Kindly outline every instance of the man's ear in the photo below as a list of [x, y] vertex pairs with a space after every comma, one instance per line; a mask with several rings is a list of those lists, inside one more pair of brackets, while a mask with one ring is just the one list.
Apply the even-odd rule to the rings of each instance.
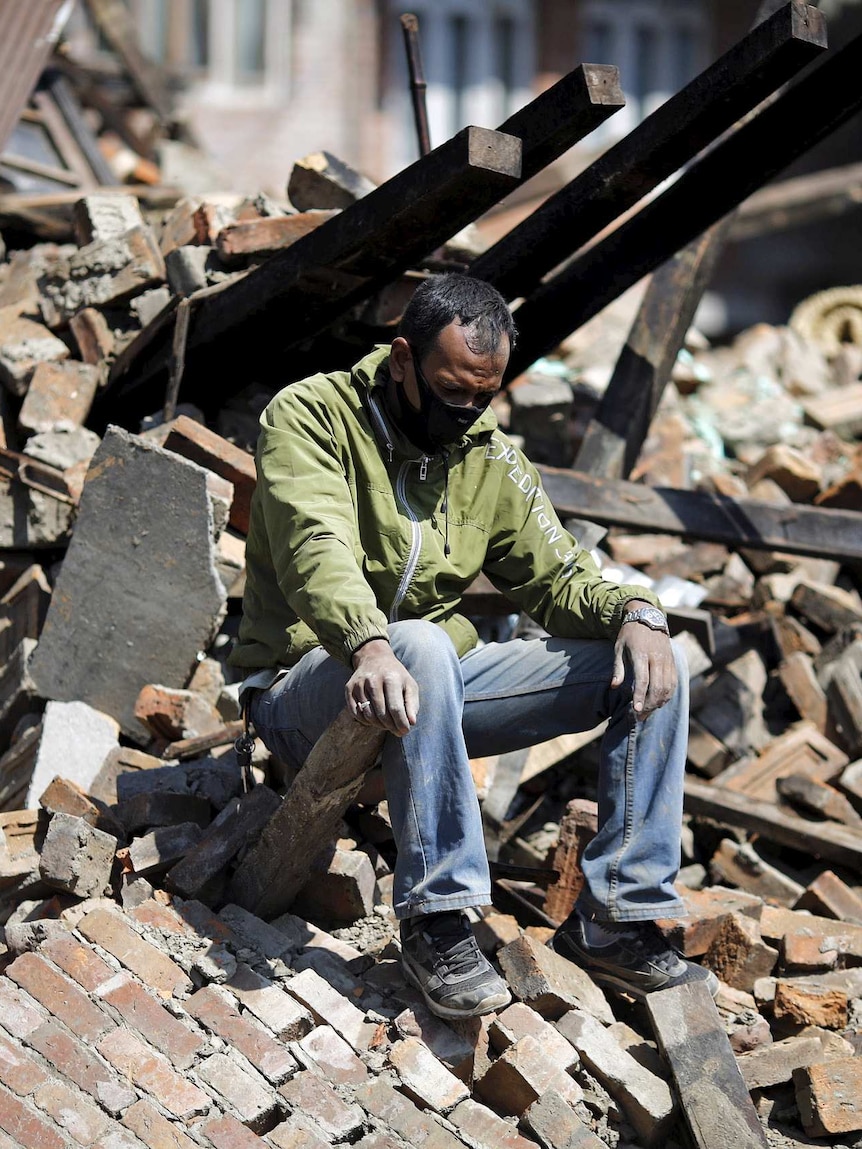
[[409, 343], [403, 337], [397, 336], [392, 342], [390, 351], [389, 366], [390, 375], [397, 382], [404, 382], [407, 367], [411, 359], [411, 351]]

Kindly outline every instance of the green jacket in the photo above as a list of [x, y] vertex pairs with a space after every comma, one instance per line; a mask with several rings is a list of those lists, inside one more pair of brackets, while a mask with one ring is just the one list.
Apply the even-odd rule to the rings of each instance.
[[[543, 491], [536, 470], [500, 430], [489, 408], [448, 456], [448, 510], [443, 506], [447, 483], [443, 456], [426, 457], [393, 427], [379, 396], [388, 375], [388, 347], [378, 347], [349, 372], [313, 376], [279, 391], [262, 414], [257, 457], [258, 482], [252, 504], [246, 554], [247, 578], [239, 640], [231, 659], [235, 666], [253, 669], [292, 665], [316, 645], [348, 665], [353, 651], [366, 640], [386, 636], [388, 622], [422, 618], [443, 626], [461, 656], [477, 643], [475, 628], [459, 611], [462, 594], [480, 572], [552, 634], [561, 637], [614, 638], [625, 602], [634, 597], [656, 601], [644, 588], [604, 582], [592, 558], [563, 527]], [[448, 529], [450, 554], [443, 553]]]

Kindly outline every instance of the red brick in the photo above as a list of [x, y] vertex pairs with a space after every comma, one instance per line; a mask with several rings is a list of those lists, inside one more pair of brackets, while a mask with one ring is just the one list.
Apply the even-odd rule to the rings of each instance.
[[794, 1069], [793, 1076], [797, 1103], [803, 1127], [808, 1135], [817, 1138], [862, 1130], [862, 1064], [856, 1056], [823, 1064]]
[[109, 952], [144, 982], [165, 998], [189, 992], [192, 988], [191, 981], [176, 963], [136, 933], [119, 915], [107, 910], [97, 909], [87, 914], [78, 925], [78, 929], [86, 938]]
[[209, 1122], [202, 1127], [202, 1131], [216, 1149], [265, 1149], [266, 1143], [236, 1119], [228, 1115], [222, 1118]]
[[293, 997], [267, 979], [262, 977], [249, 967], [239, 963], [235, 973], [226, 986], [245, 1008], [270, 1029], [283, 1041], [298, 1040], [313, 1028], [314, 1022], [308, 1009], [301, 1007]]
[[19, 1096], [25, 1096], [49, 1080], [48, 1074], [22, 1049], [0, 1037], [0, 1081]]
[[225, 478], [233, 484], [234, 492], [229, 521], [234, 528], [244, 534], [248, 534], [251, 496], [256, 484], [256, 470], [253, 456], [208, 429], [185, 416], [179, 416], [172, 424], [164, 445], [166, 449], [174, 451]]
[[306, 1127], [296, 1122], [291, 1118], [275, 1127], [267, 1136], [267, 1141], [277, 1149], [328, 1149], [329, 1142]]
[[67, 361], [60, 363], [41, 363], [36, 367], [19, 414], [20, 426], [34, 432], [51, 431], [58, 422], [62, 421], [81, 426], [89, 414], [99, 381], [99, 372], [95, 366], [73, 361]]
[[105, 962], [92, 948], [80, 942], [70, 934], [51, 936], [40, 948], [40, 952], [52, 961], [87, 991], [95, 991], [101, 984], [114, 976], [117, 971]]
[[[106, 1065], [84, 1045], [65, 1031], [59, 1024], [49, 1020], [28, 1037], [28, 1043], [69, 1079], [94, 1098], [111, 1114], [117, 1115], [136, 1100], [135, 1094], [110, 1066]], [[116, 1028], [105, 1040], [122, 1032]]]
[[449, 1118], [456, 1127], [476, 1145], [484, 1149], [531, 1149], [535, 1143], [521, 1136], [515, 1127], [489, 1109], [471, 1099], [467, 1099], [458, 1105]]
[[57, 1079], [42, 1086], [34, 1095], [34, 1102], [76, 1141], [85, 1146], [89, 1146], [108, 1129], [112, 1122], [102, 1110], [79, 1093]]
[[296, 1062], [282, 1043], [276, 1040], [263, 1025], [240, 1013], [216, 988], [208, 986], [195, 993], [184, 1004], [186, 1011], [200, 1022], [210, 1031], [223, 1039], [242, 1054], [271, 1082], [279, 1085], [296, 1070]]
[[216, 1052], [197, 1067], [197, 1077], [216, 1094], [222, 1108], [234, 1114], [249, 1128], [256, 1132], [269, 1128], [280, 1115], [281, 1109], [278, 1098], [273, 1089], [257, 1071], [242, 1064], [239, 1058]]
[[388, 1129], [400, 1136], [406, 1144], [424, 1149], [460, 1149], [462, 1142], [450, 1132], [437, 1123], [430, 1113], [421, 1110], [386, 1078], [378, 1076], [370, 1080], [355, 1092], [356, 1099], [366, 1112]]
[[367, 1047], [373, 1029], [366, 1022], [364, 1013], [313, 970], [309, 968], [299, 973], [286, 984], [287, 991], [311, 1012], [317, 1021], [327, 1023], [358, 1052]]
[[345, 1102], [328, 1083], [309, 1071], [296, 1076], [279, 1090], [289, 1105], [292, 1113], [307, 1119], [329, 1139], [340, 1141], [355, 1133], [362, 1125], [364, 1120], [363, 1113], [358, 1105]]
[[21, 1149], [67, 1149], [67, 1143], [55, 1127], [47, 1122], [22, 1102], [4, 1089], [0, 1089], [0, 1128], [10, 1135]]
[[126, 974], [121, 973], [100, 988], [98, 996], [118, 1011], [126, 1023], [144, 1037], [157, 1049], [168, 1057], [177, 1069], [188, 1069], [194, 1062], [197, 1055], [206, 1045], [206, 1040], [201, 1034], [185, 1025], [171, 1014], [139, 983]]
[[146, 1100], [141, 1100], [127, 1110], [122, 1119], [123, 1124], [133, 1132], [151, 1149], [199, 1149], [195, 1144], [175, 1125], [161, 1114]]
[[141, 924], [154, 927], [166, 933], [177, 935], [193, 935], [195, 932], [172, 907], [163, 905], [151, 898], [129, 911], [127, 915]]
[[314, 1029], [300, 1041], [299, 1045], [302, 1050], [332, 1085], [348, 1084], [355, 1085], [364, 1083], [369, 1075], [366, 1067], [349, 1046], [332, 1028], [323, 1024]]
[[39, 954], [27, 952], [21, 955], [6, 970], [7, 976], [35, 998], [85, 1042], [94, 1043], [113, 1026], [114, 1022], [69, 979], [56, 971]]
[[5, 979], [0, 979], [0, 1023], [12, 1036], [25, 1039], [45, 1022], [45, 1016], [33, 1007], [33, 1003], [20, 991]]
[[165, 1109], [177, 1117], [184, 1119], [206, 1111], [211, 1105], [210, 1099], [202, 1090], [187, 1082], [173, 1070], [163, 1056], [148, 1048], [134, 1034], [116, 1028], [99, 1042], [97, 1049], [128, 1081], [154, 1095]]

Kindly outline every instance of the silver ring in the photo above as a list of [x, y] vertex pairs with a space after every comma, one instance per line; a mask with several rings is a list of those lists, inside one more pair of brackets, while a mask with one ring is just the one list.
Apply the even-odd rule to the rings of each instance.
[[358, 710], [364, 710], [370, 708], [372, 705], [371, 701], [367, 701], [358, 704]]

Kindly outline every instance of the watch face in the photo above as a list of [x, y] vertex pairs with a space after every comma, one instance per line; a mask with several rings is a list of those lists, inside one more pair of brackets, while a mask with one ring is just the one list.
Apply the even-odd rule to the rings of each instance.
[[667, 626], [665, 617], [661, 611], [654, 607], [645, 607], [640, 612], [641, 619], [650, 626], [663, 629]]

